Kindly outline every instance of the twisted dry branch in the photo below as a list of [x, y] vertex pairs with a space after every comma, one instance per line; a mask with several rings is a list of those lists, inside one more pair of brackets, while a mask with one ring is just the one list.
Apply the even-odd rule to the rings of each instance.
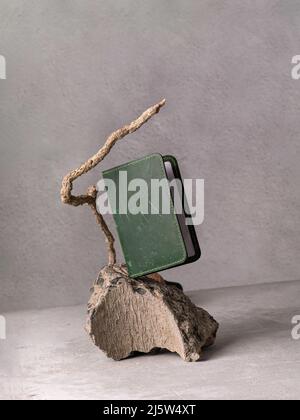
[[144, 111], [138, 118], [127, 125], [113, 132], [106, 140], [105, 144], [101, 147], [97, 153], [90, 158], [79, 167], [71, 171], [63, 178], [61, 190], [60, 194], [62, 202], [70, 205], [77, 206], [85, 204], [89, 205], [96, 217], [97, 222], [99, 225], [105, 236], [108, 254], [108, 264], [113, 266], [116, 262], [116, 254], [114, 246], [114, 238], [103, 217], [97, 210], [96, 205], [96, 187], [94, 186], [89, 187], [86, 193], [78, 196], [72, 195], [73, 182], [82, 175], [88, 172], [100, 163], [110, 151], [117, 141], [129, 134], [134, 132], [138, 129], [160, 110], [160, 109], [165, 103], [165, 99], [160, 101], [160, 102]]

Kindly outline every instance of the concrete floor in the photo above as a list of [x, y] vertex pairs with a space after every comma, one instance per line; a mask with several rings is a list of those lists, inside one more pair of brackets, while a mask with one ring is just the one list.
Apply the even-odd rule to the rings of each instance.
[[300, 340], [293, 340], [291, 334], [292, 327], [291, 320], [294, 315], [300, 314], [300, 281], [200, 291], [189, 294], [195, 303], [207, 309], [220, 323], [220, 329], [215, 346], [206, 351], [203, 361], [196, 363], [185, 363], [175, 354], [166, 353], [153, 356], [141, 356], [117, 362], [107, 359], [92, 343], [84, 331], [85, 307], [81, 306], [6, 314], [8, 339], [0, 341], [0, 399], [272, 399], [300, 399]]

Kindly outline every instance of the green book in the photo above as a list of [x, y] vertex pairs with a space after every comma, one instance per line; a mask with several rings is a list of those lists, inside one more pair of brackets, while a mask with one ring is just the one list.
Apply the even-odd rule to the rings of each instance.
[[[173, 156], [162, 156], [158, 154], [154, 154], [113, 168], [102, 172], [109, 200], [129, 275], [134, 278], [142, 276], [192, 262], [200, 258], [200, 249], [193, 224], [186, 224], [186, 218], [190, 215], [185, 211], [178, 214], [174, 206], [179, 201], [175, 201], [174, 188], [170, 188], [170, 182], [176, 180], [184, 190], [177, 161]], [[110, 188], [112, 180], [116, 188]], [[184, 202], [184, 191], [181, 198]], [[161, 188], [156, 187], [159, 183]]]

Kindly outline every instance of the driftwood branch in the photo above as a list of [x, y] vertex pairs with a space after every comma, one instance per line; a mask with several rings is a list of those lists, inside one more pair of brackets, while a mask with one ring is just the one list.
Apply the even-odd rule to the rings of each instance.
[[98, 223], [105, 236], [108, 253], [108, 261], [109, 265], [114, 265], [116, 262], [116, 254], [114, 246], [114, 238], [103, 217], [97, 210], [96, 205], [96, 187], [94, 186], [89, 187], [86, 194], [76, 196], [72, 194], [73, 182], [82, 175], [88, 172], [99, 164], [108, 154], [116, 142], [127, 135], [136, 131], [154, 115], [159, 112], [160, 108], [165, 104], [165, 98], [162, 101], [149, 108], [136, 119], [129, 124], [113, 132], [106, 140], [105, 144], [101, 147], [97, 153], [90, 158], [79, 167], [69, 172], [63, 179], [60, 193], [62, 202], [70, 205], [77, 206], [87, 204], [91, 207]]

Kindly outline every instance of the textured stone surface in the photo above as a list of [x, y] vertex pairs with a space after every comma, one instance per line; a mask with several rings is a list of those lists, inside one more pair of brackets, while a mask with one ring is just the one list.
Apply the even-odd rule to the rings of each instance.
[[156, 349], [164, 349], [178, 353], [185, 361], [197, 361], [201, 357], [202, 349], [214, 343], [218, 327], [218, 323], [204, 310], [194, 305], [191, 301], [178, 287], [165, 283], [155, 281], [147, 277], [136, 279], [129, 278], [123, 265], [112, 268], [106, 265], [101, 271], [93, 288], [93, 292], [88, 305], [88, 314], [87, 329], [95, 344], [110, 357], [116, 360], [124, 359], [136, 352], [148, 353]]

